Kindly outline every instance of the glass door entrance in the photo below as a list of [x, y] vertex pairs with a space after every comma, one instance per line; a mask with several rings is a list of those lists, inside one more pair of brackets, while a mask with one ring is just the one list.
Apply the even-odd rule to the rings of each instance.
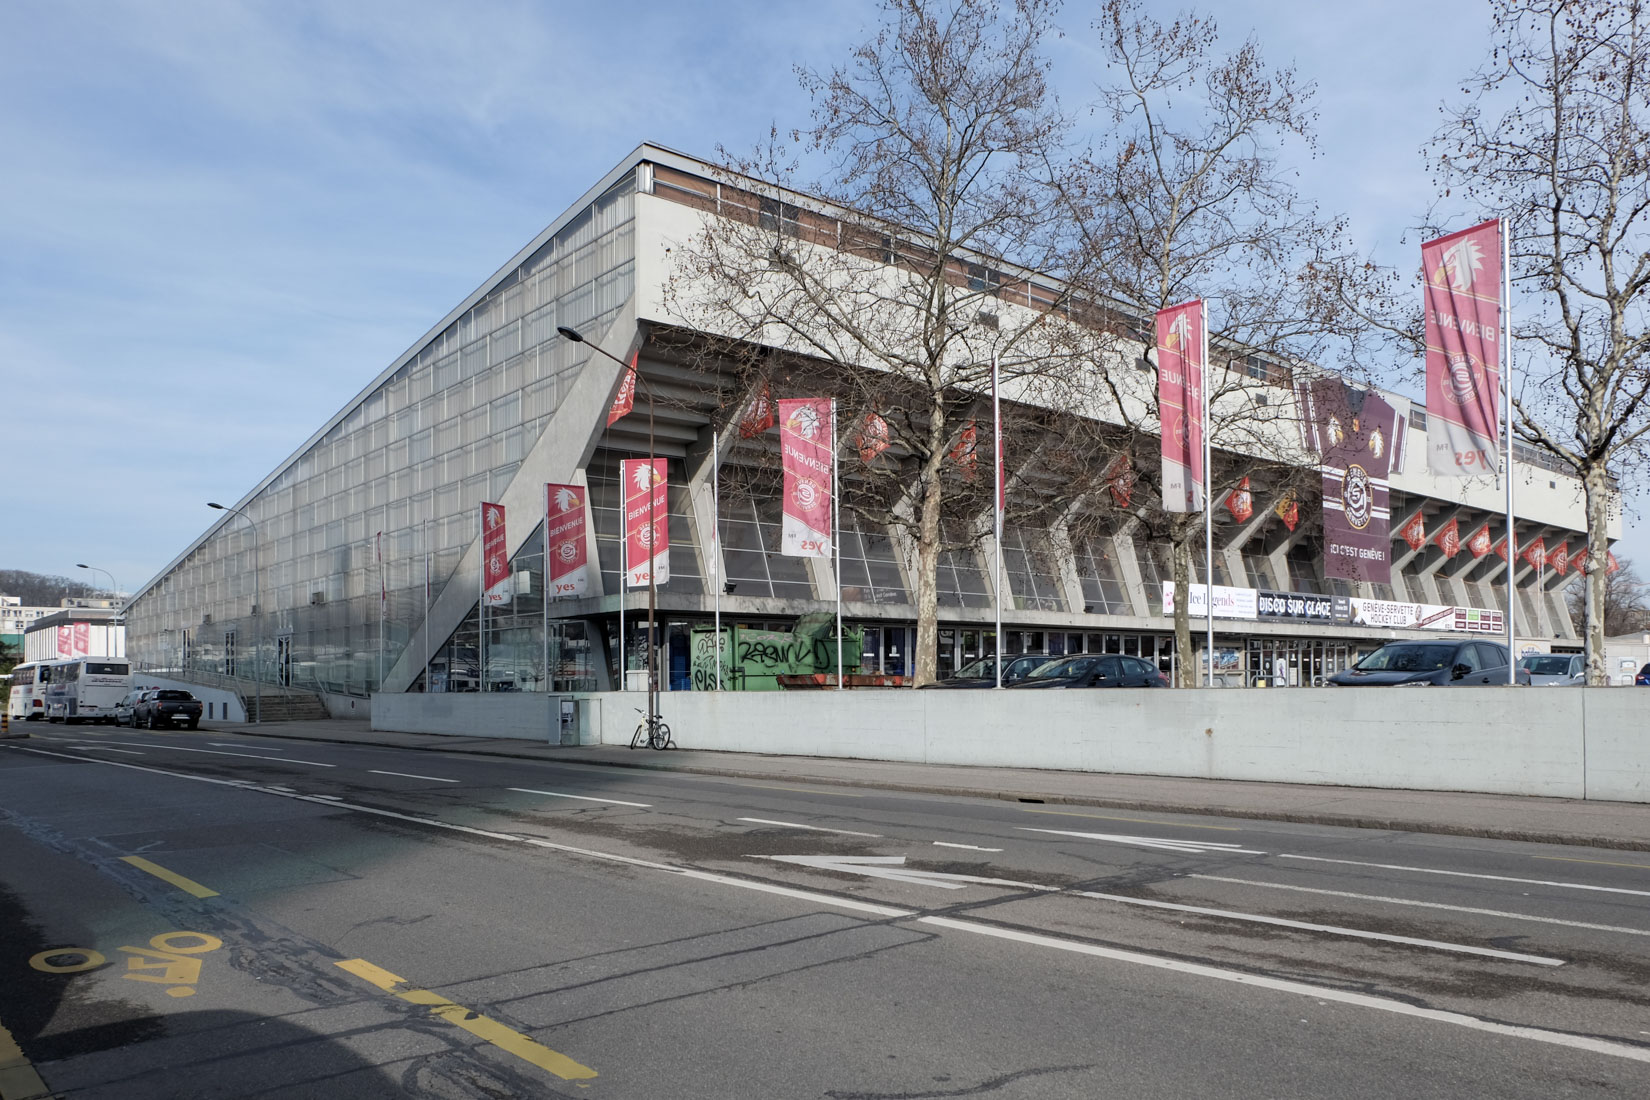
[[1350, 666], [1356, 658], [1357, 650], [1355, 643], [1331, 640], [1251, 638], [1248, 643], [1246, 686], [1323, 686], [1329, 676]]

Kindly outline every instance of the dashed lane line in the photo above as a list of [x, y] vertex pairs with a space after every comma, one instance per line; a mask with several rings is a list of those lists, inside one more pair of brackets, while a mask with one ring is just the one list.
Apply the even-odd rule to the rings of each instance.
[[1650, 890], [1641, 890], [1593, 885], [1562, 881], [1532, 879], [1519, 877], [1360, 861], [1284, 853], [1280, 853], [1277, 858], [1320, 863], [1355, 866], [1482, 880], [1504, 882], [1526, 885], [1533, 885], [1644, 897], [1650, 897]]
[[958, 843], [938, 841], [933, 841], [932, 845], [952, 848], [995, 853], [1005, 850], [1001, 848], [982, 847], [974, 845]]
[[736, 782], [732, 785], [755, 788], [787, 791], [829, 796], [834, 797], [857, 798], [865, 797], [865, 795], [831, 790], [824, 790], [748, 782]]
[[21, 745], [4, 745], [10, 749], [262, 793], [346, 809], [423, 826], [539, 847], [602, 861], [652, 869], [700, 881], [771, 894], [893, 919], [911, 919], [916, 923], [1141, 966], [1311, 998], [1321, 1002], [1333, 1002], [1650, 1064], [1650, 1045], [1639, 1045], [1499, 1022], [1361, 993], [1234, 970], [953, 918], [921, 915], [913, 911], [842, 897], [573, 846], [538, 838], [493, 831], [356, 804], [322, 802], [302, 794], [274, 792], [267, 788], [211, 777], [172, 772], [151, 766], [82, 757]]
[[374, 774], [448, 783], [456, 783], [460, 780], [448, 778], [435, 777], [390, 771], [369, 769], [369, 774]]
[[206, 898], [219, 896], [218, 892], [211, 889], [139, 856], [121, 856], [122, 861], [148, 873], [198, 898]]
[[516, 788], [506, 788], [514, 792], [536, 794], [551, 797], [621, 805], [639, 808], [651, 808], [649, 804], [608, 798], [589, 796], [582, 796], [558, 792], [552, 792], [534, 789]]
[[151, 748], [216, 755], [263, 760], [288, 764], [298, 764], [328, 768], [334, 768], [338, 765], [319, 762], [286, 758], [194, 748], [176, 745], [149, 743], [132, 743], [118, 742], [112, 744], [119, 744], [142, 748]]
[[837, 834], [873, 838], [881, 838], [881, 834], [877, 834], [843, 829], [830, 828], [791, 822], [745, 817], [735, 819], [743, 822], [782, 827], [825, 832]]
[[1241, 827], [1224, 826], [1155, 820], [1087, 812], [1040, 809], [1021, 806], [1024, 811], [1030, 813], [1070, 816], [1156, 825], [1164, 827], [1225, 831], [1242, 831]]

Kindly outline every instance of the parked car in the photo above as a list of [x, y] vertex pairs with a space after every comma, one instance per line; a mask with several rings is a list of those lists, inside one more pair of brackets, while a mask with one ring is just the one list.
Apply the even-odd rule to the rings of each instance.
[[115, 704], [112, 713], [114, 723], [118, 726], [123, 725], [130, 725], [135, 728], [138, 724], [135, 713], [138, 706], [146, 696], [150, 694], [153, 689], [139, 689], [130, 692]]
[[1635, 676], [1635, 686], [1650, 686], [1650, 663], [1646, 663]]
[[[1336, 673], [1327, 680], [1331, 686], [1456, 686], [1508, 684], [1510, 656], [1506, 647], [1493, 641], [1403, 641], [1386, 643], [1351, 668]], [[1530, 674], [1521, 670], [1517, 674], [1519, 684], [1529, 684]]]
[[151, 729], [172, 728], [183, 722], [191, 730], [198, 728], [204, 707], [188, 690], [174, 689], [157, 689], [145, 693], [145, 697], [135, 707], [133, 713], [134, 725], [145, 726]]
[[[950, 678], [929, 684], [924, 687], [963, 688], [993, 688], [996, 684], [995, 658], [987, 657], [972, 662], [962, 667]], [[1039, 667], [1056, 659], [1044, 654], [1012, 657], [1003, 665], [1003, 682], [1005, 686], [1023, 679]]]
[[1120, 687], [1168, 688], [1169, 680], [1151, 663], [1140, 658], [1110, 654], [1104, 655], [1088, 654], [1050, 661], [1010, 686], [1015, 689]]
[[1580, 654], [1530, 654], [1520, 658], [1519, 669], [1530, 674], [1530, 683], [1537, 686], [1576, 686], [1585, 684], [1585, 657]]

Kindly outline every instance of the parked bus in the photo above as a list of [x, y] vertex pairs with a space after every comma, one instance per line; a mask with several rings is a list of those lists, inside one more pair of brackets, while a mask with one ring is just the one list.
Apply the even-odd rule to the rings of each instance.
[[34, 721], [45, 717], [45, 692], [48, 662], [28, 662], [14, 666], [7, 704], [8, 717], [14, 721]]
[[113, 723], [114, 707], [131, 689], [130, 665], [126, 660], [100, 657], [83, 657], [48, 662], [49, 680], [45, 686], [47, 721], [71, 724], [86, 722]]

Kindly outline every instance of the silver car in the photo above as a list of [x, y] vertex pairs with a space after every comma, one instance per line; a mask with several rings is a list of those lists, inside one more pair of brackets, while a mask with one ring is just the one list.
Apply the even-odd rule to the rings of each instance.
[[1577, 686], [1585, 684], [1585, 658], [1580, 654], [1545, 653], [1541, 654], [1529, 654], [1519, 659], [1520, 670], [1530, 673], [1530, 684], [1537, 686]]

